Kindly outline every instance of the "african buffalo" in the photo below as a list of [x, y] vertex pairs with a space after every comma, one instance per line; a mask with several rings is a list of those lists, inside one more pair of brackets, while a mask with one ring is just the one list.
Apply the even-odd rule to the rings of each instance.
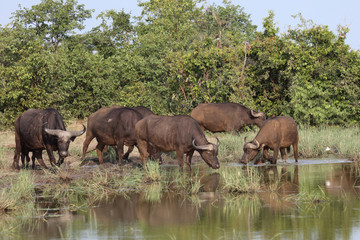
[[181, 171], [183, 167], [183, 155], [186, 154], [187, 171], [191, 171], [191, 159], [195, 150], [197, 150], [206, 163], [211, 167], [215, 169], [220, 167], [217, 157], [219, 142], [218, 138], [216, 145], [208, 142], [198, 123], [194, 119], [189, 116], [180, 115], [176, 116], [165, 116], [151, 115], [141, 120], [136, 124], [135, 129], [140, 157], [143, 165], [145, 168], [147, 159], [149, 157], [149, 153], [154, 148], [162, 152], [176, 151], [178, 163]]
[[34, 162], [35, 156], [42, 167], [47, 168], [42, 158], [42, 150], [46, 150], [50, 160], [51, 165], [57, 164], [52, 151], [58, 151], [59, 157], [58, 165], [63, 163], [64, 158], [68, 156], [68, 151], [70, 140], [74, 141], [76, 137], [82, 135], [86, 129], [83, 124], [83, 131], [67, 131], [63, 122], [62, 116], [60, 114], [57, 110], [50, 108], [45, 110], [33, 109], [29, 109], [18, 116], [15, 121], [15, 140], [16, 146], [13, 165], [14, 169], [19, 169], [19, 161], [20, 153], [23, 166], [25, 156], [29, 162], [28, 153], [33, 151], [33, 168], [35, 167]]
[[[142, 115], [142, 119], [143, 118], [149, 115], [153, 115], [154, 113], [149, 109], [143, 106], [137, 106], [135, 107], [131, 107], [131, 109], [133, 109], [140, 113]], [[134, 145], [130, 145], [132, 146], [129, 146], [127, 151], [122, 158], [127, 160], [130, 154], [133, 150], [134, 149]], [[158, 153], [153, 153], [153, 154], [155, 158], [159, 158], [159, 164], [163, 164], [162, 163], [161, 153], [160, 153], [156, 152]], [[110, 110], [112, 108], [122, 108], [125, 106], [114, 105], [109, 108], [106, 109]], [[105, 146], [103, 152], [106, 153], [108, 149], [107, 146]], [[103, 112], [100, 114], [104, 114]], [[89, 126], [88, 127], [89, 129]]]
[[239, 131], [242, 127], [255, 124], [260, 127], [266, 118], [265, 114], [261, 112], [256, 112], [242, 105], [235, 103], [204, 103], [200, 104], [191, 111], [190, 116], [197, 120], [201, 127], [203, 131], [208, 130], [212, 132], [226, 132]]
[[298, 141], [299, 139], [296, 122], [290, 117], [282, 116], [277, 117], [271, 118], [265, 121], [254, 140], [250, 142], [246, 142], [244, 146], [244, 153], [241, 160], [242, 163], [247, 163], [255, 158], [255, 157], [261, 149], [265, 149], [263, 154], [265, 159], [269, 161], [268, 152], [269, 149], [274, 150], [273, 158], [271, 160], [272, 164], [276, 164], [279, 149], [283, 160], [286, 161], [286, 154], [285, 149], [286, 147], [289, 153], [290, 149], [290, 146], [293, 145], [294, 157], [297, 163], [298, 159]]
[[103, 162], [102, 152], [105, 145], [116, 146], [120, 164], [123, 157], [123, 146], [125, 145], [129, 146], [129, 149], [133, 147], [136, 143], [135, 129], [135, 125], [138, 121], [142, 119], [142, 115], [137, 111], [133, 109], [125, 107], [111, 107], [109, 108], [102, 108], [97, 111], [89, 116], [87, 124], [88, 130], [86, 134], [86, 138], [83, 143], [82, 160], [85, 156], [87, 151], [88, 146], [93, 138], [96, 138], [98, 142], [96, 149], [100, 164], [104, 163]]

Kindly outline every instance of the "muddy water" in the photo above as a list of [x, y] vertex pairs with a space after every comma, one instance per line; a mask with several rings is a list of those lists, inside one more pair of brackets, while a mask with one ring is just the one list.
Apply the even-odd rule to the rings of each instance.
[[[252, 166], [261, 174], [262, 190], [257, 193], [232, 195], [218, 191], [221, 177], [218, 173], [206, 174], [203, 178], [201, 192], [195, 196], [189, 196], [185, 197], [177, 193], [161, 193], [149, 195], [151, 191], [156, 192], [157, 185], [149, 185], [150, 191], [117, 198], [105, 202], [94, 208], [88, 209], [80, 209], [74, 212], [63, 210], [60, 216], [50, 217], [30, 229], [25, 228], [18, 238], [27, 239], [273, 239], [360, 239], [360, 182], [359, 165], [345, 161], [337, 160], [304, 160], [297, 164], [291, 162], [285, 165], [271, 166]], [[239, 167], [241, 166], [223, 164], [222, 167]]]

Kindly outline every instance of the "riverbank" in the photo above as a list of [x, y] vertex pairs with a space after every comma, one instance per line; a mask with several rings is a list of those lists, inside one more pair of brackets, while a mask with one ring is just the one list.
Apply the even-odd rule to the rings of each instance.
[[[25, 170], [17, 171], [12, 169], [14, 136], [13, 132], [1, 132], [0, 137], [0, 177], [1, 181], [0, 188], [0, 211], [7, 212], [21, 212], [26, 208], [28, 213], [30, 207], [28, 203], [34, 203], [37, 193], [51, 197], [62, 203], [69, 203], [73, 206], [77, 205], [70, 199], [86, 199], [87, 204], [91, 205], [98, 201], [111, 195], [124, 194], [133, 191], [139, 191], [148, 188], [148, 183], [162, 182], [161, 189], [170, 189], [190, 195], [197, 193], [202, 185], [199, 177], [188, 178], [186, 174], [179, 174], [175, 155], [171, 153], [163, 155], [164, 164], [168, 166], [174, 166], [175, 171], [171, 172], [171, 176], [163, 176], [156, 162], [151, 162], [147, 172], [142, 168], [137, 149], [130, 155], [131, 163], [125, 163], [120, 168], [117, 164], [115, 152], [110, 149], [108, 155], [104, 158], [105, 162], [102, 166], [98, 166], [96, 155], [94, 150], [96, 143], [95, 139], [90, 145], [84, 166], [80, 162], [82, 143], [85, 137], [84, 135], [76, 139], [70, 146], [70, 156], [66, 158], [65, 162], [62, 166], [51, 171], [47, 170]], [[344, 158], [355, 161], [360, 159], [360, 128], [356, 127], [352, 128], [327, 127], [325, 128], [307, 128], [299, 129], [300, 138], [299, 145], [300, 159], [317, 158]], [[237, 134], [213, 134], [207, 133], [207, 137], [211, 142], [215, 142], [215, 137], [219, 138], [221, 142], [218, 156], [221, 164], [237, 163], [243, 154], [244, 136], [250, 141], [256, 136], [256, 131]], [[247, 190], [233, 190], [241, 181], [233, 183], [229, 190], [225, 187], [220, 191], [239, 192], [245, 191], [249, 192], [257, 190], [259, 178], [254, 177]], [[192, 164], [207, 167], [196, 153]], [[220, 168], [219, 174], [228, 180], [232, 174]], [[45, 163], [49, 166], [48, 156], [44, 153]], [[254, 175], [247, 169], [247, 173], [242, 178]], [[82, 127], [79, 122], [70, 128]], [[287, 158], [292, 158], [292, 149]], [[238, 176], [239, 172], [233, 173]]]

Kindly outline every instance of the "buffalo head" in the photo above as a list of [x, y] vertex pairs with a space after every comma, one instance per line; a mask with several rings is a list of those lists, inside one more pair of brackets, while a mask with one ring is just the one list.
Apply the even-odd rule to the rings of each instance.
[[254, 119], [254, 123], [259, 127], [261, 127], [263, 123], [266, 119], [266, 115], [264, 113], [260, 112], [255, 112], [255, 111], [251, 109], [250, 112], [251, 115]]
[[240, 161], [241, 163], [245, 163], [245, 164], [249, 162], [255, 158], [258, 153], [263, 147], [263, 145], [259, 145], [261, 144], [255, 139], [251, 142], [246, 142], [246, 137], [245, 140], [245, 144], [243, 149], [244, 153]]
[[218, 148], [220, 144], [220, 142], [218, 138], [215, 139], [217, 139], [217, 143], [215, 144], [210, 143], [205, 145], [201, 145], [197, 146], [195, 143], [195, 138], [192, 142], [193, 147], [199, 152], [201, 156], [208, 165], [214, 169], [218, 169], [220, 167], [219, 162], [217, 156], [218, 152]]
[[81, 135], [86, 131], [86, 127], [82, 124], [83, 126], [83, 130], [79, 131], [69, 131], [57, 129], [51, 129], [45, 128], [44, 131], [48, 134], [56, 137], [57, 141], [58, 150], [60, 157], [62, 157], [64, 158], [68, 156], [68, 150], [70, 142], [70, 140], [74, 142], [75, 138]]

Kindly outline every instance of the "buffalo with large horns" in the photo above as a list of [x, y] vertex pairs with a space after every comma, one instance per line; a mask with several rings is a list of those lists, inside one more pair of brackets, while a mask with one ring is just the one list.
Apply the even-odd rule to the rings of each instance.
[[196, 120], [189, 116], [182, 115], [174, 116], [168, 116], [150, 115], [136, 123], [135, 128], [137, 142], [141, 160], [144, 167], [151, 152], [155, 149], [158, 151], [165, 152], [176, 151], [178, 163], [181, 171], [183, 168], [183, 157], [186, 153], [186, 158], [187, 170], [191, 172], [191, 161], [194, 151], [197, 150], [200, 154], [200, 155], [207, 164], [214, 169], [218, 169], [220, 167], [217, 156], [218, 152], [218, 147], [220, 143], [217, 138], [217, 144], [209, 143]]
[[50, 108], [45, 110], [33, 109], [29, 109], [18, 116], [15, 121], [15, 142], [16, 146], [15, 151], [13, 166], [15, 169], [19, 169], [19, 162], [20, 154], [23, 165], [24, 165], [24, 157], [28, 157], [28, 152], [33, 152], [33, 168], [35, 167], [34, 162], [35, 156], [42, 167], [47, 168], [42, 158], [42, 150], [46, 150], [50, 161], [51, 165], [55, 165], [56, 161], [52, 151], [58, 151], [59, 156], [58, 165], [63, 164], [64, 158], [69, 155], [68, 151], [70, 142], [75, 140], [75, 138], [83, 134], [86, 129], [83, 124], [83, 130], [79, 131], [67, 131], [64, 124], [63, 119], [59, 112], [54, 109]]

